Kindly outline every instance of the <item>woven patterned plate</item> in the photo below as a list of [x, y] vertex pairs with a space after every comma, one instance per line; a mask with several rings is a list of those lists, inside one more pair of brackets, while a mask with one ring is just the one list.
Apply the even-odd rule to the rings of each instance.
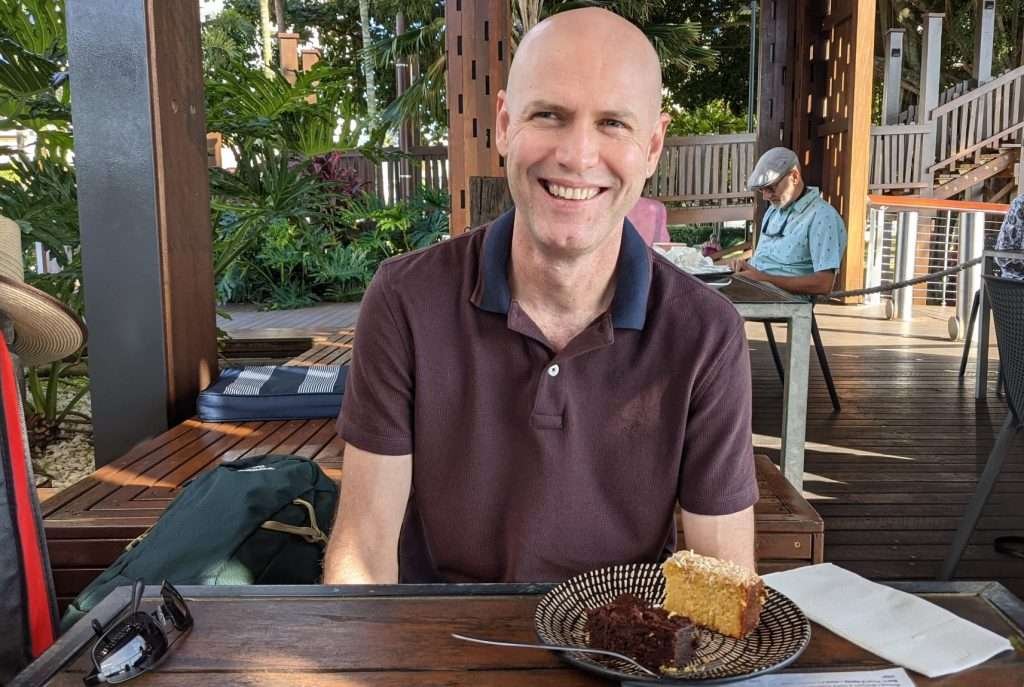
[[[758, 627], [743, 639], [738, 640], [701, 628], [696, 658], [681, 673], [659, 679], [646, 676], [633, 666], [616, 659], [569, 652], [561, 654], [566, 660], [580, 668], [619, 680], [648, 681], [661, 684], [701, 682], [707, 684], [731, 682], [774, 671], [792, 663], [809, 644], [811, 632], [809, 622], [797, 606], [781, 593], [769, 588]], [[665, 595], [664, 579], [658, 564], [629, 564], [599, 569], [579, 575], [560, 584], [545, 595], [538, 604], [535, 615], [535, 625], [539, 639], [546, 644], [587, 647], [586, 610], [600, 606], [628, 592], [652, 604], [662, 605]]]

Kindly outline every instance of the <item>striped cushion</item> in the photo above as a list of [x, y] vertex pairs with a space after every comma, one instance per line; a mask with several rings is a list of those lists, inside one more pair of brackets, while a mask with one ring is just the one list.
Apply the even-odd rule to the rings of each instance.
[[197, 406], [199, 418], [205, 421], [241, 421], [307, 419], [334, 417], [339, 413], [349, 366], [282, 366], [257, 366], [223, 369], [217, 381], [198, 395]]

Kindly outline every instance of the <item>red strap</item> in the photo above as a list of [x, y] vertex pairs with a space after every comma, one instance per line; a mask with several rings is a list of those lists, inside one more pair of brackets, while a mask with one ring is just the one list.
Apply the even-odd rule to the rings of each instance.
[[40, 545], [44, 540], [38, 529], [33, 498], [34, 485], [30, 483], [26, 462], [29, 458], [24, 439], [17, 386], [13, 363], [4, 337], [0, 334], [0, 385], [2, 389], [3, 414], [8, 442], [7, 453], [10, 458], [13, 483], [12, 490], [26, 585], [27, 614], [29, 626], [32, 656], [37, 658], [55, 641], [56, 636], [48, 584], [47, 571]]

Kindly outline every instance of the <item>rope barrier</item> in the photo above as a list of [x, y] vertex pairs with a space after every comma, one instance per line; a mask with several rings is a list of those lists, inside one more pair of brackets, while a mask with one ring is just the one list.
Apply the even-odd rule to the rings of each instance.
[[892, 291], [939, 279], [959, 272], [982, 263], [983, 257], [978, 257], [942, 271], [887, 285], [846, 291], [837, 291], [827, 294], [826, 298], [841, 298], [859, 296]]

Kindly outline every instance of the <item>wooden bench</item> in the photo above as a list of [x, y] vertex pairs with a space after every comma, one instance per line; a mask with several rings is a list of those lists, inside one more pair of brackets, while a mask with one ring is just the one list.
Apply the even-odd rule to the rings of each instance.
[[[334, 480], [340, 480], [344, 442], [336, 436], [334, 419], [228, 423], [206, 423], [192, 419], [146, 442], [72, 486], [44, 501], [42, 509], [58, 601], [62, 608], [123, 551], [125, 546], [156, 521], [184, 483], [222, 462], [265, 453], [293, 453], [315, 460]], [[822, 561], [822, 520], [765, 456], [758, 456], [758, 475], [761, 497], [756, 507], [758, 555], [762, 573]], [[349, 330], [318, 343], [312, 350], [294, 360], [293, 364], [340, 364], [350, 361], [353, 333]]]

